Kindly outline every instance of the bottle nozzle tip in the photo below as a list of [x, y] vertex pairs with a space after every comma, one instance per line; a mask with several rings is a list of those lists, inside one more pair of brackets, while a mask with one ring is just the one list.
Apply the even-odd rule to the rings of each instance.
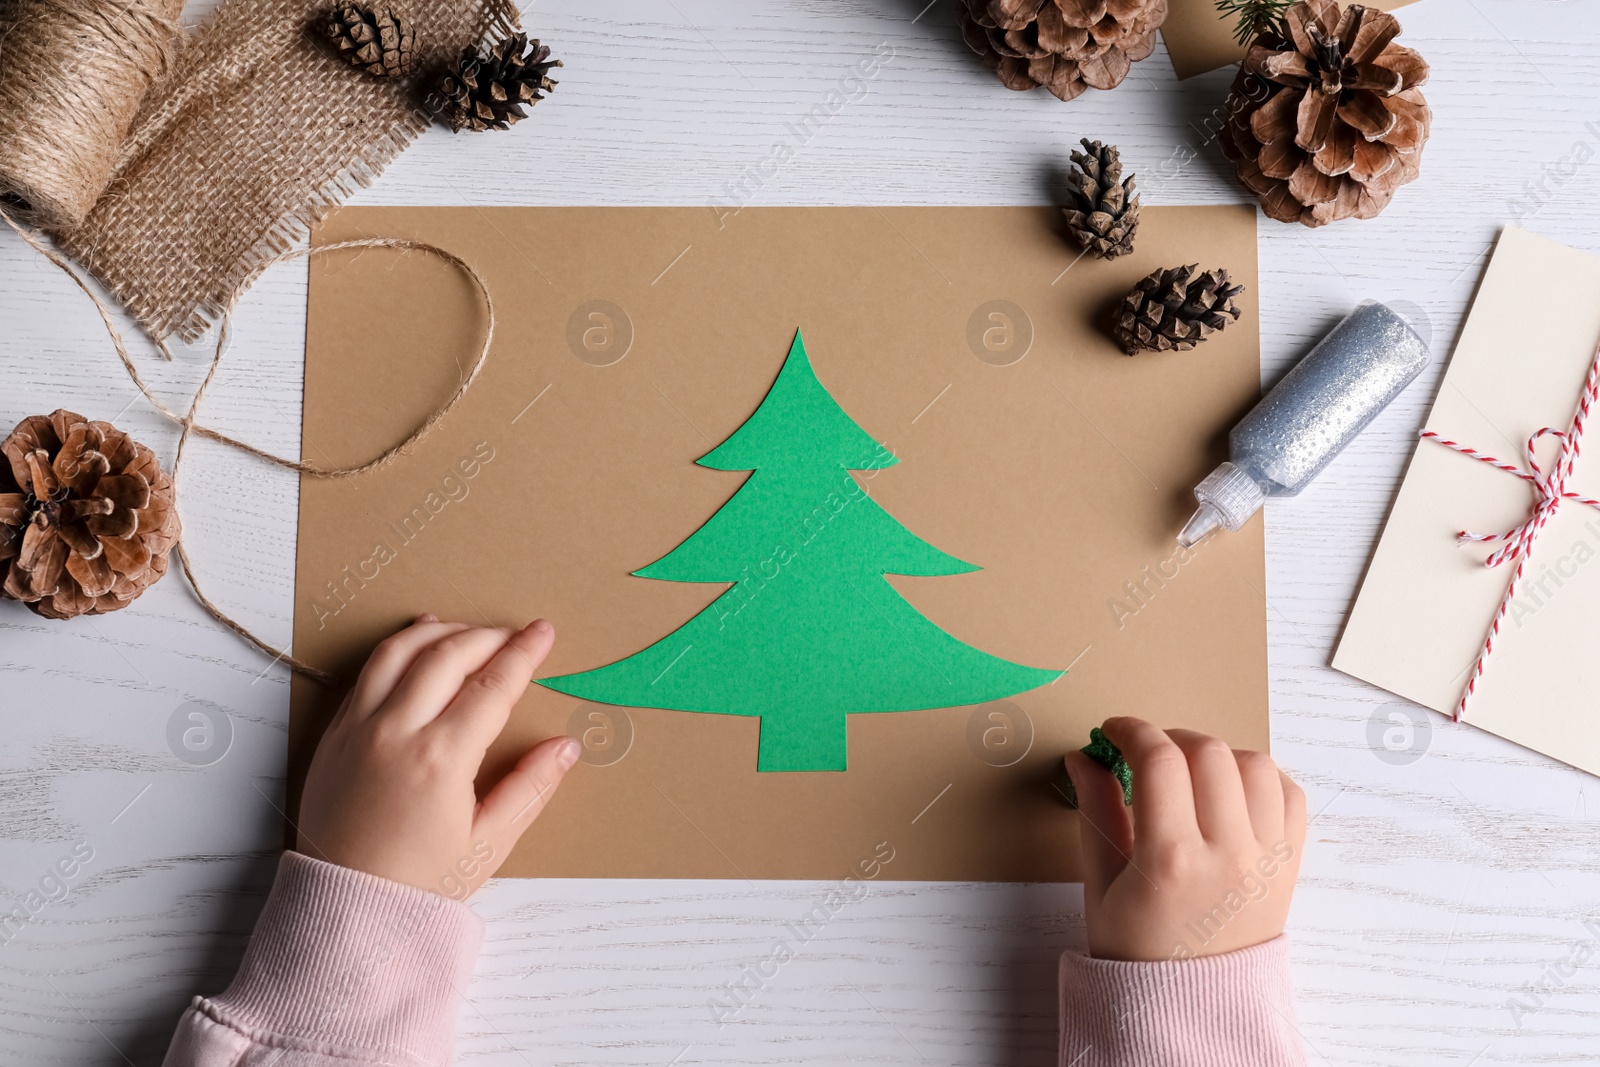
[[1252, 476], [1230, 460], [1221, 464], [1196, 487], [1195, 494], [1199, 507], [1178, 536], [1178, 543], [1185, 548], [1193, 547], [1219, 527], [1237, 531], [1260, 509], [1265, 499], [1265, 492]]
[[1210, 504], [1202, 504], [1179, 533], [1177, 539], [1179, 545], [1184, 548], [1191, 548], [1220, 526], [1223, 518], [1219, 510]]

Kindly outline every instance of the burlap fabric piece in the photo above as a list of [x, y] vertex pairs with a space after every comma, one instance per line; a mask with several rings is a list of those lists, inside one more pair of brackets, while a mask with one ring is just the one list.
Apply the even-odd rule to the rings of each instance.
[[518, 10], [506, 0], [409, 0], [402, 9], [415, 25], [418, 79], [413, 85], [366, 77], [326, 49], [318, 34], [328, 5], [322, 0], [229, 0], [181, 47], [170, 78], [150, 93], [124, 144], [112, 183], [81, 226], [55, 236], [63, 249], [99, 280], [152, 336], [197, 339], [272, 257], [305, 237], [312, 226], [360, 186], [368, 185], [433, 119], [420, 86], [467, 46], [516, 31]]

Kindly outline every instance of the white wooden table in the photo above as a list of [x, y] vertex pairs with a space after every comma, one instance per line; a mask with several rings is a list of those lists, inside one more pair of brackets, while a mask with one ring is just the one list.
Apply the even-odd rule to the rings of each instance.
[[[1312, 231], [1261, 220], [1263, 381], [1275, 378], [1348, 308], [1367, 295], [1416, 306], [1431, 321], [1435, 364], [1303, 498], [1268, 508], [1268, 590], [1274, 755], [1307, 787], [1315, 820], [1291, 920], [1301, 1027], [1313, 1064], [1593, 1063], [1600, 1056], [1600, 831], [1586, 809], [1592, 778], [1435, 715], [1423, 758], [1407, 764], [1380, 758], [1368, 722], [1392, 697], [1327, 669], [1326, 661], [1495, 232], [1506, 220], [1600, 253], [1600, 10], [1584, 0], [1427, 0], [1400, 13], [1407, 42], [1431, 61], [1435, 121], [1421, 177], [1381, 219]], [[854, 63], [886, 42], [893, 61], [753, 198], [767, 204], [1000, 204], [1049, 202], [1047, 175], [1081, 134], [1119, 143], [1150, 204], [1241, 201], [1202, 123], [1227, 92], [1228, 72], [1177, 83], [1161, 50], [1116, 89], [1067, 103], [1004, 91], [958, 41], [951, 0], [621, 0], [542, 0], [526, 19], [566, 62], [558, 92], [510, 135], [428, 135], [356, 202], [390, 204], [702, 204], [739, 176]], [[11, 907], [76, 845], [94, 857], [0, 952], [0, 1064], [156, 1064], [189, 996], [221, 990], [236, 966], [276, 862], [289, 677], [205, 617], [180, 579], [162, 583], [124, 613], [60, 625], [0, 604], [0, 911]], [[460, 1061], [500, 1065], [724, 1063], [1049, 1064], [1055, 1055], [1054, 956], [1082, 932], [1077, 887], [886, 883], [846, 910], [720, 1029], [705, 1005], [820, 894], [814, 883], [514, 881], [493, 884], [473, 899], [490, 932], [461, 1023]], [[8, 233], [0, 245], [0, 424], [61, 406], [116, 421], [169, 456], [176, 435], [135, 397], [85, 299]], [[186, 528], [212, 596], [278, 641], [289, 637], [296, 502], [294, 479], [202, 443], [186, 478]], [[253, 290], [209, 412], [213, 422], [286, 454], [297, 452], [305, 273], [282, 267]], [[168, 723], [189, 703], [228, 713], [234, 731], [226, 756], [206, 767], [181, 763], [168, 745]], [[204, 354], [164, 367], [140, 353], [161, 391], [180, 399], [199, 381]]]

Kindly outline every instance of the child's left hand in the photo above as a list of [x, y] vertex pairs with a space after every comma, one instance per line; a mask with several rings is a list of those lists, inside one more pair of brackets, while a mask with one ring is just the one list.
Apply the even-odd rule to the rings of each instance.
[[480, 803], [473, 786], [484, 756], [553, 643], [553, 627], [541, 619], [518, 631], [443, 623], [426, 614], [378, 646], [319, 743], [302, 796], [297, 850], [302, 854], [458, 899], [464, 899], [496, 871], [581, 753], [578, 741], [553, 737], [531, 748]]

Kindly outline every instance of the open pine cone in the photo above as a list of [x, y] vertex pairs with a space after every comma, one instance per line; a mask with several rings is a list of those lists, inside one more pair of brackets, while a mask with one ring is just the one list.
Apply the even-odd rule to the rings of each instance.
[[402, 77], [412, 69], [414, 35], [410, 24], [399, 14], [384, 4], [369, 7], [355, 2], [344, 2], [336, 5], [328, 17], [326, 31], [336, 51], [353, 65], [375, 77]]
[[1139, 198], [1135, 190], [1134, 175], [1123, 178], [1119, 151], [1116, 147], [1082, 138], [1083, 152], [1073, 151], [1070, 157], [1076, 169], [1071, 177], [1073, 207], [1062, 209], [1069, 229], [1084, 250], [1098, 258], [1108, 259], [1131, 253], [1139, 219]]
[[1155, 271], [1136, 284], [1117, 308], [1113, 320], [1113, 335], [1129, 357], [1140, 351], [1190, 350], [1242, 314], [1233, 302], [1233, 298], [1244, 291], [1243, 285], [1231, 285], [1228, 271], [1220, 269], [1208, 271], [1193, 277], [1197, 264]]
[[1043, 87], [1063, 101], [1074, 99], [1088, 87], [1111, 90], [1122, 82], [1134, 62], [1148, 57], [1154, 51], [1156, 32], [1167, 15], [1167, 0], [964, 0], [958, 9], [963, 35], [969, 45], [1007, 88], [1020, 91]]
[[1342, 10], [1336, 0], [1305, 0], [1288, 8], [1279, 27], [1256, 37], [1234, 81], [1233, 95], [1244, 103], [1224, 127], [1220, 140], [1242, 183], [1257, 196], [1266, 214], [1277, 220], [1317, 226], [1348, 217], [1373, 218], [1389, 204], [1396, 189], [1418, 177], [1421, 151], [1430, 131], [1431, 112], [1419, 88], [1427, 78], [1429, 66], [1417, 53], [1393, 42], [1401, 27], [1389, 13], [1356, 5]]
[[470, 47], [465, 49], [455, 68], [440, 79], [438, 91], [443, 101], [443, 115], [454, 131], [471, 130], [506, 129], [527, 116], [521, 105], [533, 105], [558, 84], [547, 75], [550, 69], [564, 65], [558, 60], [550, 60], [548, 47], [519, 33], [500, 41], [486, 54]]
[[152, 451], [106, 422], [93, 422], [64, 409], [50, 415], [25, 418], [0, 445], [6, 463], [0, 465], [0, 594], [24, 602], [39, 615], [56, 619], [109, 612], [124, 607], [165, 573], [180, 530], [172, 483]]

